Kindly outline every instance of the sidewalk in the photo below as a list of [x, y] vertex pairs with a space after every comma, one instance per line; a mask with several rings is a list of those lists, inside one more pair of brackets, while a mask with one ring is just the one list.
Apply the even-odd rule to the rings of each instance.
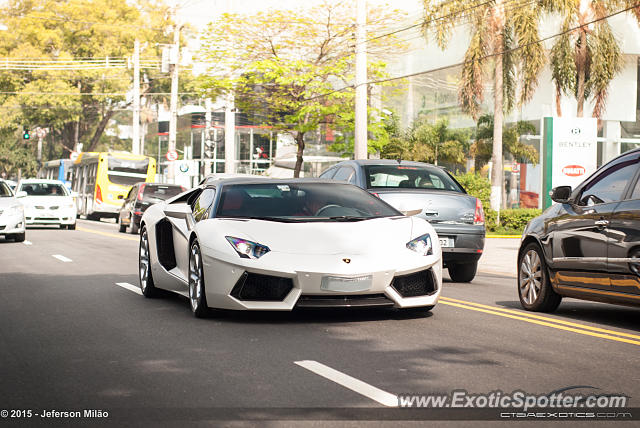
[[515, 278], [517, 275], [517, 254], [520, 243], [520, 238], [486, 238], [485, 243], [484, 252], [479, 261], [478, 272], [502, 275], [510, 276]]

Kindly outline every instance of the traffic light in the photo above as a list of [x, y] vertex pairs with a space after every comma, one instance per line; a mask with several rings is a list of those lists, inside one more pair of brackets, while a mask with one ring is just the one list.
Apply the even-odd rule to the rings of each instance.
[[24, 140], [28, 140], [30, 139], [30, 135], [29, 131], [27, 127], [23, 127], [23, 138]]

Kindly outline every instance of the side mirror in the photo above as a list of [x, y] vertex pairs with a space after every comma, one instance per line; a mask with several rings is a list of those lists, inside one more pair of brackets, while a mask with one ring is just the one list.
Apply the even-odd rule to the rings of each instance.
[[550, 198], [551, 196], [552, 201], [559, 203], [569, 203], [569, 199], [571, 195], [572, 191], [571, 186], [559, 186], [552, 189], [550, 193]]
[[27, 196], [28, 196], [27, 192], [23, 191], [20, 191], [16, 192], [16, 198], [23, 198]]
[[193, 213], [190, 206], [186, 204], [168, 204], [164, 210], [166, 216], [181, 219], [185, 219]]

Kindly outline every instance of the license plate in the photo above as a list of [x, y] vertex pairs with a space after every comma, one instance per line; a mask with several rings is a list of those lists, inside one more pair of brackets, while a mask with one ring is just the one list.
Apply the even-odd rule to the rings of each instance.
[[346, 277], [326, 276], [322, 278], [321, 285], [321, 290], [340, 292], [357, 292], [369, 290], [372, 285], [372, 275], [367, 276], [353, 277]]
[[443, 248], [451, 247], [455, 247], [454, 246], [453, 238], [449, 237], [439, 237], [440, 246]]

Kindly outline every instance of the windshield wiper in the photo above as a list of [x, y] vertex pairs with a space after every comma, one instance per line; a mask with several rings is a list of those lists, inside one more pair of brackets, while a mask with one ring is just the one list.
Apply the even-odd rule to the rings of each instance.
[[301, 222], [306, 220], [299, 218], [277, 217], [261, 216], [245, 216], [241, 217], [217, 217], [220, 219], [243, 220], [261, 220], [265, 221], [284, 222], [286, 223]]
[[379, 218], [382, 216], [373, 216], [369, 217], [359, 216], [350, 216], [345, 215], [341, 216], [332, 216], [327, 218], [334, 221], [343, 221], [345, 222], [354, 221], [352, 222], [366, 220], [377, 218]]

